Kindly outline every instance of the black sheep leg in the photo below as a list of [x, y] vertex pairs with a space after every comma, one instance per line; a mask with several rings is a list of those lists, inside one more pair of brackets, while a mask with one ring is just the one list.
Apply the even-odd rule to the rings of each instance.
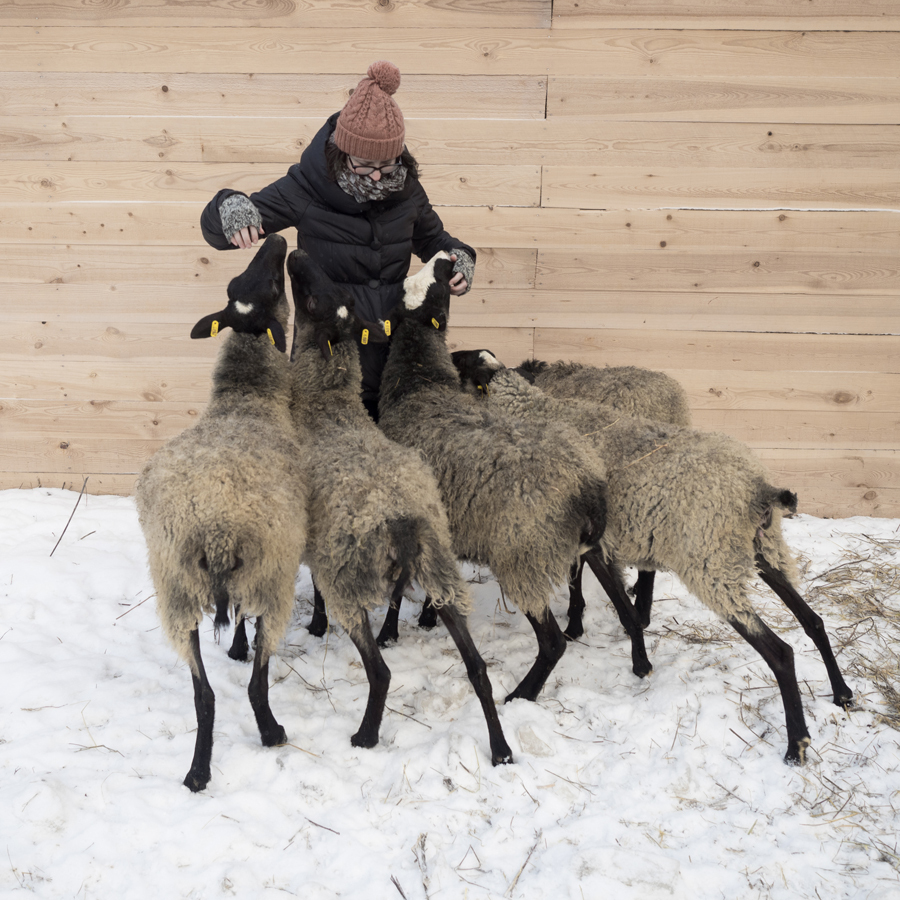
[[[377, 641], [379, 647], [384, 647], [390, 642], [397, 642], [399, 638], [399, 615], [402, 597], [395, 602], [392, 601], [388, 608], [382, 628], [378, 636]], [[426, 596], [418, 622], [419, 627], [430, 629], [437, 625], [437, 614], [430, 597]]]
[[313, 615], [308, 627], [308, 631], [312, 636], [321, 637], [326, 633], [328, 625], [327, 615], [324, 600], [318, 588], [314, 582], [314, 606]]
[[356, 747], [374, 747], [378, 742], [379, 732], [390, 682], [391, 675], [372, 634], [368, 618], [366, 613], [362, 613], [349, 631], [350, 637], [360, 653], [369, 683], [369, 693], [366, 710], [359, 730], [351, 737], [351, 744]]
[[774, 674], [781, 693], [785, 713], [788, 744], [784, 761], [796, 765], [805, 763], [805, 752], [810, 740], [805, 721], [794, 665], [792, 648], [775, 634], [754, 612], [745, 616], [749, 625], [733, 617], [726, 620], [758, 652]]
[[582, 589], [581, 582], [584, 561], [579, 558], [572, 565], [569, 578], [569, 592], [568, 623], [564, 633], [569, 639], [574, 640], [583, 636], [584, 631], [583, 624], [583, 619], [585, 607], [585, 601]]
[[399, 614], [402, 601], [402, 596], [396, 600], [392, 600], [389, 604], [382, 628], [377, 638], [377, 646], [384, 647], [389, 643], [399, 641]]
[[538, 655], [532, 667], [517, 687], [506, 698], [505, 702], [517, 699], [535, 700], [550, 674], [566, 650], [567, 642], [548, 606], [541, 614], [540, 618], [526, 613], [526, 618], [532, 626], [538, 641]]
[[434, 628], [437, 624], [437, 614], [430, 597], [426, 596], [418, 622], [419, 627], [426, 629]]
[[232, 645], [227, 652], [228, 657], [237, 661], [246, 662], [248, 658], [249, 644], [246, 629], [246, 619], [241, 613], [239, 607], [235, 607], [235, 614], [236, 624], [235, 626]]
[[844, 680], [836, 661], [822, 619], [808, 605], [781, 571], [769, 564], [761, 554], [757, 554], [755, 562], [761, 578], [778, 596], [800, 623], [819, 651], [827, 670], [833, 692], [833, 701], [835, 705], [845, 708], [852, 704], [853, 693]]
[[585, 554], [585, 559], [613, 604], [622, 625], [631, 640], [633, 672], [636, 676], [643, 678], [652, 670], [645, 648], [643, 632], [635, 608], [628, 599], [621, 573], [616, 564], [605, 562], [601, 551], [593, 550]]
[[493, 766], [513, 762], [512, 752], [505, 739], [496, 708], [486, 666], [473, 641], [464, 616], [454, 607], [444, 606], [437, 611], [460, 652], [466, 668], [469, 679], [481, 704], [487, 723]]
[[646, 571], [639, 569], [635, 586], [635, 607], [639, 624], [643, 630], [650, 626], [655, 574], [654, 570]]
[[268, 696], [268, 666], [269, 658], [264, 649], [266, 641], [264, 615], [256, 618], [257, 646], [248, 692], [249, 698], [258, 726], [263, 746], [276, 746], [287, 742], [287, 736], [282, 726], [276, 721], [269, 705]]
[[[215, 708], [215, 696], [206, 675], [201, 656], [198, 631], [194, 629], [190, 634], [190, 646], [192, 657], [192, 676], [195, 708], [197, 720], [197, 732], [193, 759], [190, 769], [183, 782], [192, 792], [202, 791], [207, 785], [211, 776], [210, 769]], [[193, 674], [194, 668], [198, 674]]]

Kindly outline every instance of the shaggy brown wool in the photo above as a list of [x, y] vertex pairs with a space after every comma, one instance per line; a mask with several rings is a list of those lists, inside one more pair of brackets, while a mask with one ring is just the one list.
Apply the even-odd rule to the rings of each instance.
[[691, 415], [686, 393], [679, 382], [663, 372], [630, 366], [610, 367], [598, 367], [572, 362], [557, 361], [551, 364], [534, 360], [523, 362], [517, 370], [531, 380], [529, 373], [533, 374], [533, 383], [547, 394], [562, 399], [589, 400], [597, 404], [624, 412], [628, 415], [684, 426], [691, 425]]
[[646, 570], [672, 570], [703, 603], [723, 618], [735, 616], [751, 627], [756, 616], [747, 592], [747, 584], [756, 575], [755, 554], [760, 551], [771, 564], [796, 581], [796, 565], [781, 533], [781, 509], [776, 499], [781, 492], [769, 484], [767, 472], [746, 446], [725, 435], [633, 418], [584, 400], [551, 398], [512, 370], [501, 370], [490, 383], [490, 404], [533, 423], [564, 421], [572, 425], [591, 442], [608, 468], [609, 526], [620, 563]]
[[392, 534], [396, 523], [405, 522], [418, 541], [418, 554], [410, 574], [439, 606], [452, 603], [463, 615], [471, 610], [471, 598], [456, 564], [445, 513], [433, 474], [419, 454], [389, 440], [371, 420], [360, 399], [361, 374], [358, 351], [352, 339], [333, 343], [328, 360], [323, 358], [310, 325], [299, 326], [292, 372], [293, 382], [293, 418], [298, 435], [308, 450], [309, 526], [305, 558], [330, 613], [349, 631], [365, 612], [383, 605], [399, 574], [397, 548]]
[[[151, 573], [157, 593], [157, 607], [165, 635], [196, 675], [194, 659], [189, 647], [189, 634], [196, 630], [204, 612], [215, 613], [211, 576], [227, 574], [229, 603], [247, 617], [265, 615], [264, 652], [268, 657], [275, 649], [287, 627], [294, 603], [294, 583], [306, 534], [306, 493], [301, 450], [296, 441], [289, 412], [290, 378], [287, 356], [275, 349], [267, 335], [228, 334], [219, 355], [210, 404], [198, 423], [163, 446], [146, 465], [134, 489], [140, 520], [147, 541]], [[255, 390], [229, 390], [236, 383], [243, 384], [243, 372], [254, 372]]]

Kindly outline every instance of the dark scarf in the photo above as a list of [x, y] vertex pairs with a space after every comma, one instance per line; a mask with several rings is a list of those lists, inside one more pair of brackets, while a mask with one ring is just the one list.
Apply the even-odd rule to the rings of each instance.
[[[337, 184], [344, 192], [360, 203], [383, 200], [388, 196], [403, 189], [407, 175], [407, 168], [400, 164], [397, 169], [389, 175], [383, 175], [378, 182], [374, 181], [367, 175], [360, 175], [347, 168], [342, 169], [337, 178]], [[331, 139], [333, 143], [333, 134]]]

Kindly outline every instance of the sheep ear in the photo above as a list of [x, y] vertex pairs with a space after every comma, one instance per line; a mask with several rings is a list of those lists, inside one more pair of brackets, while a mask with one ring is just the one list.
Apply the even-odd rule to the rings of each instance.
[[212, 337], [216, 336], [221, 329], [229, 325], [228, 316], [228, 310], [226, 309], [204, 317], [196, 323], [191, 332], [190, 337], [193, 339], [198, 339]]
[[386, 337], [389, 338], [395, 333], [399, 324], [403, 319], [407, 311], [402, 300], [401, 302], [394, 306], [388, 314], [382, 321], [382, 329]]
[[280, 323], [273, 318], [267, 324], [267, 334], [273, 345], [281, 352], [286, 352], [286, 339], [284, 330]]
[[433, 270], [436, 282], [448, 283], [453, 274], [454, 264], [450, 259], [436, 259]]
[[389, 338], [382, 323], [369, 321], [364, 319], [358, 319], [357, 337], [362, 345], [372, 344], [377, 343], [381, 344], [388, 343]]
[[332, 345], [326, 333], [320, 331], [316, 333], [316, 339], [321, 355], [326, 361], [330, 360], [333, 355]]

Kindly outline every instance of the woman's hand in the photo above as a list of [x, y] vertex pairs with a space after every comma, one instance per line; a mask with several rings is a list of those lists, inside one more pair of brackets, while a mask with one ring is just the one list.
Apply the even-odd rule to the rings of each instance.
[[[452, 295], [459, 296], [466, 292], [468, 288], [468, 283], [461, 272], [456, 272], [451, 278], [449, 282], [450, 292]], [[456, 262], [457, 258], [456, 254], [451, 254], [450, 258], [452, 262]]]
[[244, 249], [257, 245], [261, 234], [264, 234], [264, 230], [260, 224], [259, 228], [251, 225], [241, 229], [233, 234], [230, 241], [234, 246]]

